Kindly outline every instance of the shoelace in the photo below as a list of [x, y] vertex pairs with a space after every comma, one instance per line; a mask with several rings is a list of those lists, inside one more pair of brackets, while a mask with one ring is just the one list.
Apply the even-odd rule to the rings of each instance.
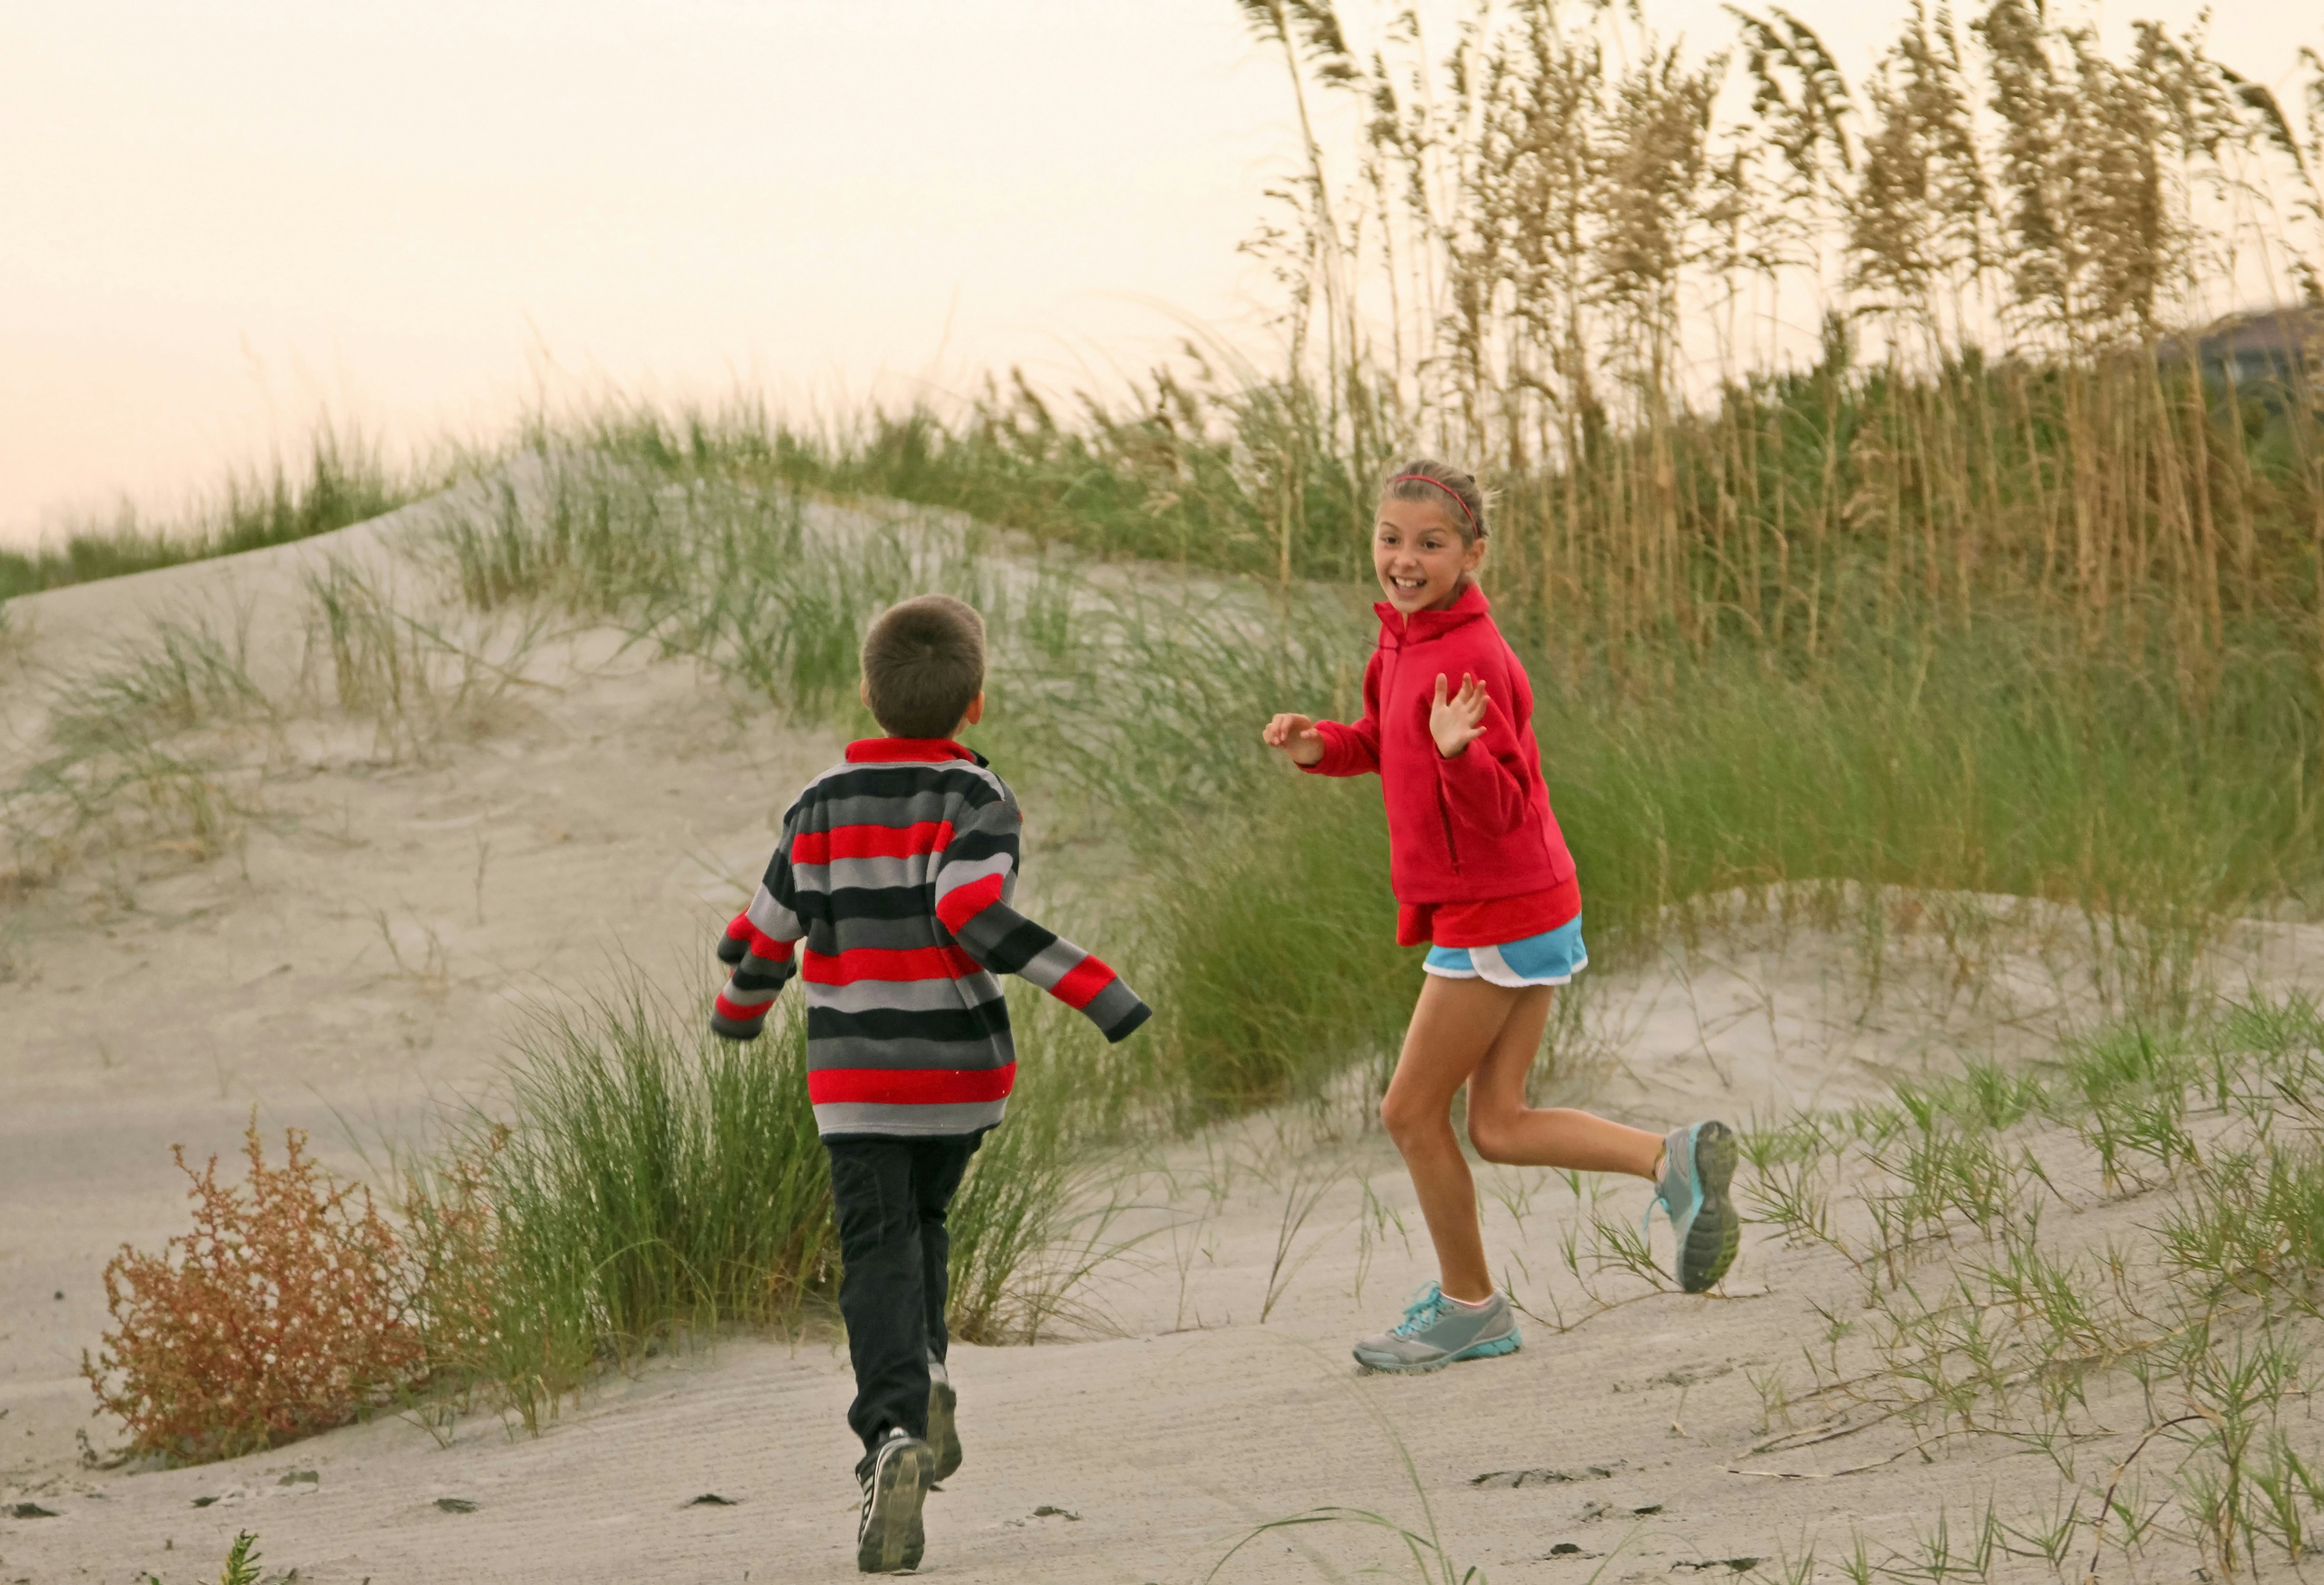
[[1443, 1315], [1449, 1307], [1438, 1284], [1431, 1283], [1406, 1308], [1403, 1320], [1393, 1330], [1397, 1336], [1411, 1337]]

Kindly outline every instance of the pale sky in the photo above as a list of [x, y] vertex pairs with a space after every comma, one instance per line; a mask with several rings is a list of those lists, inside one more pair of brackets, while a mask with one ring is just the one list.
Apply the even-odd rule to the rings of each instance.
[[[293, 450], [324, 406], [401, 445], [447, 434], [490, 438], [542, 379], [567, 394], [601, 383], [669, 397], [755, 386], [796, 412], [965, 390], [979, 371], [1019, 363], [1054, 384], [1143, 367], [1192, 320], [1232, 333], [1257, 321], [1266, 282], [1235, 250], [1264, 211], [1261, 190], [1296, 154], [1278, 62], [1253, 46], [1228, 0], [0, 0], [0, 543], [127, 497], [161, 508], [281, 444]], [[2311, 0], [2236, 0], [2213, 23], [2214, 53], [2262, 81], [2287, 78], [2298, 43], [2324, 44]], [[1791, 0], [1856, 77], [1892, 33], [1903, 0]], [[1713, 0], [1646, 0], [1657, 28], [1710, 42], [1730, 33]], [[2147, 0], [2106, 12], [2110, 38], [2138, 15], [2190, 23], [2196, 4]], [[1342, 0], [1352, 22], [1386, 14], [1370, 0]]]

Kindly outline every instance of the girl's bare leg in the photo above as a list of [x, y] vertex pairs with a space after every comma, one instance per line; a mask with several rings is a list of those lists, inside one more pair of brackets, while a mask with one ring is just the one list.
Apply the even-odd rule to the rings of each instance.
[[1384, 1124], [1406, 1162], [1439, 1259], [1441, 1289], [1450, 1297], [1476, 1303], [1495, 1291], [1483, 1245], [1473, 1182], [1449, 1116], [1452, 1094], [1468, 1085], [1470, 1137], [1486, 1160], [1655, 1177], [1663, 1143], [1661, 1137], [1570, 1109], [1534, 1109], [1525, 1105], [1525, 1082], [1545, 1027], [1553, 992], [1547, 986], [1518, 989], [1428, 975], [1380, 1110]]
[[1382, 1121], [1404, 1158], [1439, 1259], [1441, 1289], [1449, 1296], [1476, 1303], [1495, 1291], [1485, 1257], [1473, 1182], [1450, 1119], [1451, 1100], [1478, 1068], [1508, 1023], [1522, 992], [1479, 980], [1453, 980], [1430, 974], [1425, 981], [1381, 1108]]
[[1656, 1177], [1664, 1141], [1660, 1136], [1569, 1108], [1531, 1108], [1526, 1102], [1526, 1082], [1545, 1026], [1554, 991], [1546, 986], [1508, 992], [1517, 1000], [1505, 1026], [1475, 1067], [1469, 1081], [1468, 1127], [1471, 1139], [1484, 1160], [1500, 1164], [1551, 1166], [1561, 1169], [1622, 1173], [1650, 1179]]

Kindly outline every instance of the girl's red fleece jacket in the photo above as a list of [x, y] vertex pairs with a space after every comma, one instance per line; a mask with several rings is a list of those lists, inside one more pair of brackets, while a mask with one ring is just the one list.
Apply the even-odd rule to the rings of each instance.
[[[1531, 721], [1534, 703], [1529, 677], [1490, 618], [1487, 596], [1471, 583], [1449, 609], [1403, 615], [1385, 603], [1376, 604], [1381, 631], [1364, 678], [1365, 714], [1354, 723], [1317, 722], [1326, 751], [1311, 773], [1343, 777], [1376, 772], [1380, 776], [1390, 832], [1392, 889], [1409, 917], [1415, 905], [1462, 904], [1572, 890], [1576, 869], [1551, 807]], [[1439, 754], [1428, 727], [1436, 679], [1445, 677], [1448, 694], [1457, 691], [1466, 673], [1484, 682], [1489, 699], [1483, 735], [1449, 760]]]

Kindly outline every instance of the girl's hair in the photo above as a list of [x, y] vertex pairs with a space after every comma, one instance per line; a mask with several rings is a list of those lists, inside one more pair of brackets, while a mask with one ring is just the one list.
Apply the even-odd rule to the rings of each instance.
[[1488, 535], [1485, 493], [1471, 474], [1443, 460], [1424, 456], [1411, 459], [1397, 467], [1381, 486], [1380, 500], [1432, 501], [1447, 509], [1446, 515], [1467, 544], [1472, 544]]

